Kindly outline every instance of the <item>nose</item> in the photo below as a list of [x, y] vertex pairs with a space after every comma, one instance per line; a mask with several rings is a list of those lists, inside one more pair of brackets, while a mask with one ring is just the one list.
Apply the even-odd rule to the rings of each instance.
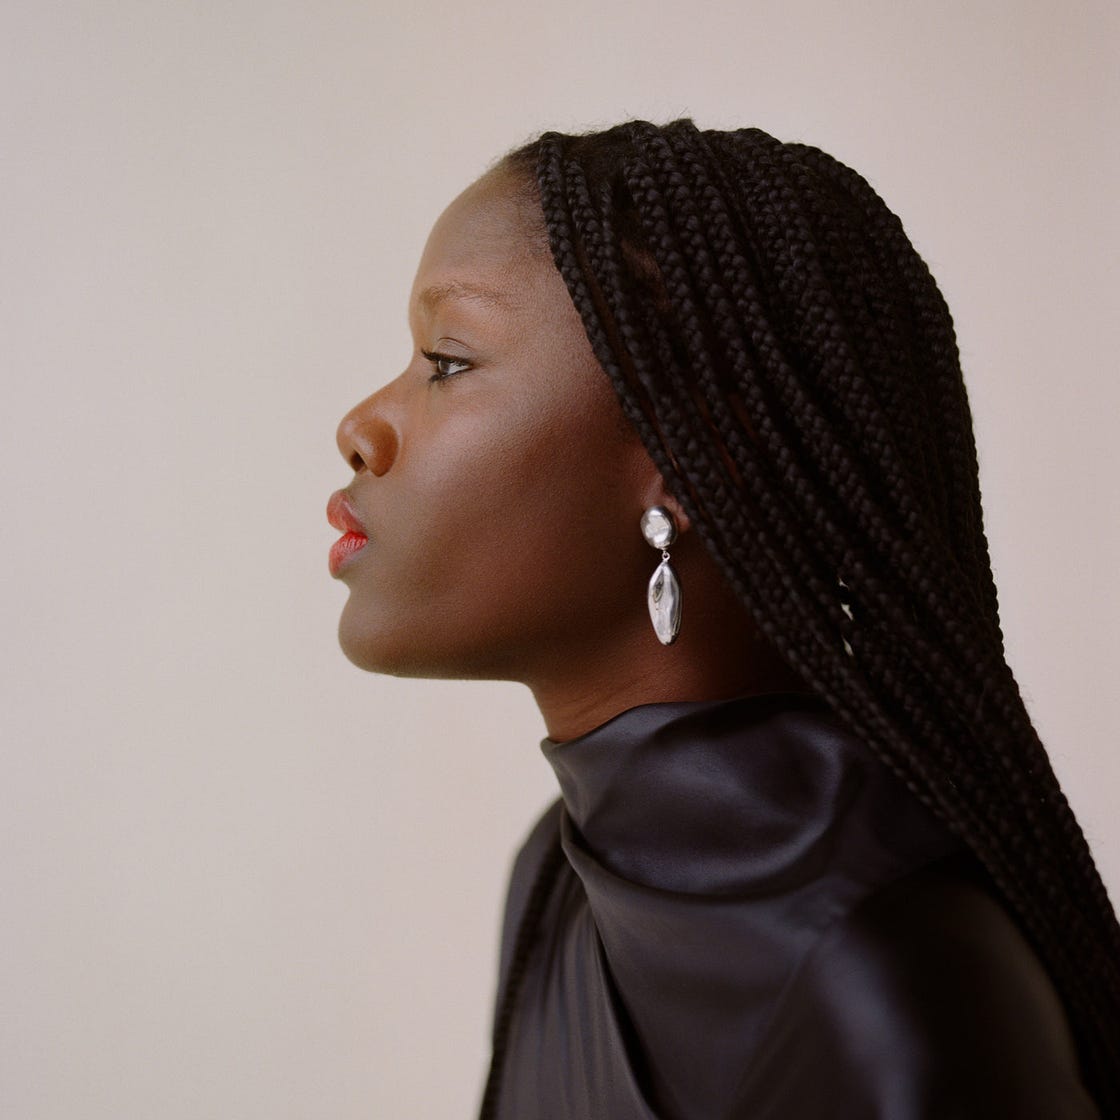
[[356, 474], [365, 469], [377, 476], [385, 475], [396, 459], [400, 443], [399, 436], [386, 408], [386, 387], [357, 404], [345, 415], [339, 425], [336, 435], [339, 452]]

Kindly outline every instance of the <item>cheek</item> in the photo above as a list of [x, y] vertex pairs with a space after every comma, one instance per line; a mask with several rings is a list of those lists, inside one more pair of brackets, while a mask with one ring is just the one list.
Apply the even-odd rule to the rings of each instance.
[[506, 441], [478, 473], [477, 480], [484, 484], [478, 496], [479, 519], [474, 529], [480, 580], [497, 571], [522, 591], [548, 596], [562, 595], [575, 606], [574, 597], [589, 594], [597, 587], [614, 591], [619, 571], [631, 566], [646, 547], [637, 528], [640, 511], [636, 468], [640, 456], [622, 446], [617, 430], [593, 421], [595, 413], [547, 415], [537, 426], [520, 430], [525, 438]]
[[485, 455], [452, 456], [427, 463], [419, 487], [428, 498], [417, 504], [428, 524], [416, 526], [417, 569], [438, 556], [460, 571], [472, 570], [492, 584], [502, 573], [519, 580], [530, 577], [538, 567], [551, 567], [560, 556], [570, 560], [602, 535], [602, 526], [610, 526], [619, 503], [616, 471], [595, 464], [592, 448], [561, 438], [544, 426], [518, 428], [516, 438], [506, 433], [485, 443]]
[[426, 464], [424, 490], [432, 500], [424, 503], [430, 519], [415, 538], [413, 559], [417, 593], [461, 612], [477, 613], [479, 628], [505, 629], [551, 616], [555, 611], [579, 612], [589, 603], [597, 609], [617, 598], [621, 587], [634, 581], [634, 570], [645, 565], [647, 548], [637, 527], [641, 510], [635, 498], [635, 453], [622, 453], [617, 430], [589, 422], [585, 413], [554, 413], [519, 419], [503, 432], [477, 442], [488, 449], [484, 455], [451, 456]]

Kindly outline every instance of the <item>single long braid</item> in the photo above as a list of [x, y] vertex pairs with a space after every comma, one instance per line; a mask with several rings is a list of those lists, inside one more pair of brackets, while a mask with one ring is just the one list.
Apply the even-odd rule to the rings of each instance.
[[[704, 133], [685, 119], [662, 127], [639, 121], [579, 138], [549, 132], [502, 161], [538, 199], [554, 258], [598, 358], [654, 462], [758, 627], [787, 662], [980, 859], [1041, 955], [1065, 1001], [1091, 1089], [1104, 1109], [1120, 1116], [1120, 928], [1080, 827], [1057, 781], [1006, 660], [980, 498], [975, 440], [951, 316], [932, 277], [894, 215], [860, 175], [814, 147], [782, 143], [756, 129]], [[855, 622], [841, 609], [837, 579], [843, 579]], [[531, 949], [532, 930], [523, 924], [517, 959]]]

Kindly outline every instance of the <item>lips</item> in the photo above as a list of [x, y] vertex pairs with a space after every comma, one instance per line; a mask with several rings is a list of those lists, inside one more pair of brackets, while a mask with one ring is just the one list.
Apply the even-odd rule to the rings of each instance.
[[329, 566], [332, 576], [337, 576], [346, 562], [367, 544], [368, 536], [364, 527], [355, 514], [344, 491], [338, 491], [330, 496], [327, 508], [327, 517], [329, 524], [343, 534], [330, 549]]

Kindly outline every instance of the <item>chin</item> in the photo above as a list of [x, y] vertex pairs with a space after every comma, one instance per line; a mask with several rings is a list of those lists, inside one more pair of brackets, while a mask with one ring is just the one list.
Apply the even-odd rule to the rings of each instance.
[[388, 641], [370, 626], [357, 626], [349, 620], [345, 611], [338, 626], [338, 639], [340, 648], [348, 660], [358, 668], [368, 672], [398, 676], [420, 676], [425, 674], [409, 671], [408, 666], [415, 659], [407, 656], [407, 650], [400, 648], [401, 643]]
[[447, 635], [442, 636], [443, 640], [425, 640], [414, 625], [373, 625], [366, 619], [358, 620], [344, 609], [338, 628], [338, 639], [341, 650], [352, 664], [367, 672], [406, 678], [443, 679], [504, 679], [505, 675], [497, 671], [493, 658], [486, 658], [478, 648], [465, 649], [447, 641]]

